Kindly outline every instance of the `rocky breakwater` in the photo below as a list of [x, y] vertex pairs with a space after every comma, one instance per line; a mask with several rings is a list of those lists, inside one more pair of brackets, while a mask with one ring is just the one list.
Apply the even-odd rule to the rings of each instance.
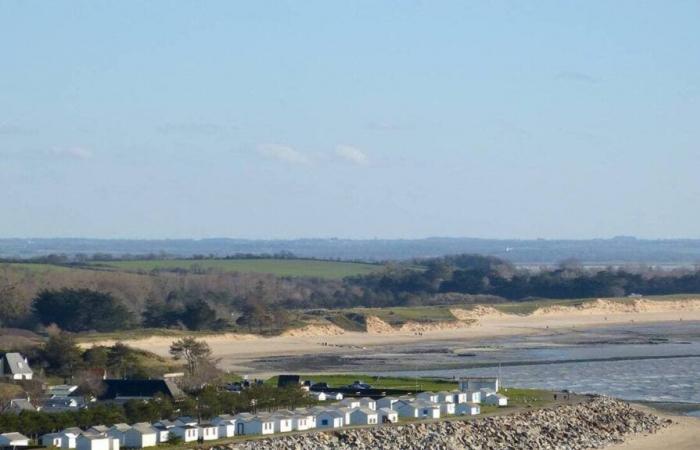
[[321, 450], [360, 449], [411, 450], [448, 450], [471, 449], [487, 450], [506, 449], [547, 449], [568, 450], [601, 448], [614, 443], [622, 442], [626, 436], [638, 433], [649, 434], [669, 425], [669, 421], [633, 408], [623, 402], [612, 399], [599, 397], [582, 403], [528, 411], [507, 415], [481, 418], [467, 421], [451, 420], [328, 432], [317, 432], [283, 436], [273, 438], [208, 447], [209, 450]]

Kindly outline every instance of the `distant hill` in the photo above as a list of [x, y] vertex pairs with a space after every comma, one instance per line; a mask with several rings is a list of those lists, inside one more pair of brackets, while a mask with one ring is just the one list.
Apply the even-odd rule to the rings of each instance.
[[167, 240], [80, 239], [0, 239], [0, 257], [28, 258], [53, 254], [81, 254], [107, 253], [120, 256], [133, 255], [161, 254], [176, 257], [188, 257], [199, 254], [220, 256], [242, 254], [270, 255], [291, 254], [305, 258], [375, 261], [394, 260], [441, 256], [450, 254], [473, 253], [496, 256], [518, 264], [546, 265], [554, 264], [567, 259], [575, 259], [585, 264], [626, 264], [637, 263], [667, 265], [692, 265], [700, 262], [700, 239], [650, 240], [636, 239], [632, 237], [619, 237], [610, 239], [578, 240], [535, 240], [456, 238], [432, 238], [409, 240], [378, 239], [374, 240], [324, 239], [274, 240], [252, 240], [219, 238], [197, 240], [189, 239]]

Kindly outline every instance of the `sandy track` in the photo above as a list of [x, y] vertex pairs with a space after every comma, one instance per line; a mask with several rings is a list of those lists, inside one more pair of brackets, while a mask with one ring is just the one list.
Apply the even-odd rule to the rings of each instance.
[[[288, 332], [280, 336], [267, 338], [251, 335], [225, 334], [202, 337], [211, 347], [215, 356], [221, 359], [221, 365], [223, 369], [246, 371], [250, 370], [246, 363], [255, 359], [273, 356], [332, 353], [339, 354], [362, 352], [364, 348], [392, 344], [406, 344], [430, 341], [453, 340], [466, 340], [508, 335], [546, 333], [555, 330], [583, 328], [625, 323], [676, 322], [680, 320], [700, 321], [700, 300], [670, 301], [653, 301], [640, 299], [626, 304], [621, 304], [606, 300], [599, 300], [576, 307], [550, 307], [538, 310], [529, 315], [516, 315], [504, 314], [490, 307], [479, 307], [472, 310], [452, 310], [456, 317], [466, 322], [444, 326], [423, 327], [419, 334], [414, 327], [395, 329], [375, 318], [371, 320], [371, 333], [347, 332], [331, 326], [312, 326]], [[128, 341], [129, 345], [167, 356], [169, 347], [175, 338], [158, 336]], [[89, 343], [84, 345], [111, 345], [114, 340]]]

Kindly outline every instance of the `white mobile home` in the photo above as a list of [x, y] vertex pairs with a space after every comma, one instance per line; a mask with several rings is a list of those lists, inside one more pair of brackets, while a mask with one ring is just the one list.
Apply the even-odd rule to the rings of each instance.
[[434, 403], [438, 403], [439, 399], [439, 395], [433, 392], [425, 391], [427, 392], [421, 392], [416, 395], [416, 400], [426, 401], [427, 402]]
[[441, 403], [455, 403], [455, 394], [451, 392], [443, 391], [437, 393], [438, 401], [436, 402]]
[[379, 416], [376, 410], [368, 408], [360, 407], [362, 408], [354, 408], [350, 413], [350, 425], [375, 425], [379, 423]]
[[452, 394], [454, 403], [458, 404], [461, 403], [465, 403], [469, 401], [468, 396], [466, 392], [458, 391], [452, 391], [451, 394]]
[[70, 432], [62, 431], [63, 432], [51, 433], [43, 435], [40, 439], [41, 445], [47, 447], [51, 447], [60, 448], [64, 450], [72, 449], [76, 449], [76, 439], [78, 435]]
[[292, 418], [293, 414], [289, 411], [277, 411], [269, 416], [274, 421], [274, 433], [280, 433], [289, 432], [293, 430]]
[[76, 440], [76, 450], [119, 450], [119, 440], [104, 434], [86, 433], [78, 436]]
[[455, 413], [461, 415], [476, 415], [480, 414], [480, 404], [474, 403], [464, 402], [466, 403], [457, 403], [455, 409]]
[[364, 397], [359, 399], [361, 407], [366, 408], [373, 410], [377, 409], [377, 401], [369, 397]]
[[291, 417], [292, 423], [292, 429], [296, 431], [302, 431], [312, 429], [316, 427], [315, 416], [309, 412], [305, 410], [301, 411], [296, 409]]
[[0, 447], [27, 447], [29, 444], [29, 438], [20, 433], [12, 432], [0, 434]]
[[215, 424], [207, 422], [199, 424], [199, 436], [201, 440], [208, 441], [215, 440], [219, 439], [219, 427]]
[[450, 415], [454, 415], [455, 413], [456, 404], [452, 402], [448, 402], [444, 403], [439, 403], [441, 416]]
[[187, 425], [181, 424], [173, 427], [169, 429], [170, 436], [175, 436], [181, 439], [184, 443], [197, 441], [199, 438], [199, 427], [195, 425]]
[[505, 395], [492, 392], [488, 392], [482, 399], [482, 403], [488, 405], [492, 405], [502, 407], [508, 405], [508, 399]]
[[234, 416], [230, 415], [220, 415], [212, 419], [212, 423], [218, 426], [218, 433], [220, 438], [232, 437], [235, 436], [235, 426], [236, 420]]
[[394, 410], [390, 408], [380, 408], [376, 411], [380, 414], [379, 415], [381, 423], [394, 423], [398, 422], [398, 417], [399, 417], [398, 413]]
[[130, 429], [125, 432], [125, 446], [129, 448], [139, 448], [152, 447], [158, 445], [158, 432], [154, 427], [147, 423], [138, 423], [133, 425]]
[[418, 400], [413, 402], [408, 402], [400, 401], [395, 406], [396, 411], [398, 412], [400, 417], [424, 418], [435, 419], [440, 419], [440, 406], [437, 404]]
[[250, 417], [237, 418], [236, 425], [236, 435], [269, 435], [274, 433], [274, 420], [269, 417], [263, 416], [254, 416]]
[[466, 397], [466, 402], [473, 403], [481, 403], [482, 399], [482, 392], [480, 391], [465, 391]]
[[321, 412], [317, 414], [316, 418], [317, 428], [340, 428], [345, 425], [344, 414], [336, 410], [327, 410]]

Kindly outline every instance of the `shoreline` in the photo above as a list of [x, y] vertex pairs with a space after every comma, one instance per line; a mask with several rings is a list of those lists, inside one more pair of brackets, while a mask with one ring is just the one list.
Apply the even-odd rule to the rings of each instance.
[[650, 413], [662, 418], [672, 420], [670, 425], [651, 434], [636, 434], [628, 436], [624, 442], [606, 447], [611, 450], [657, 450], [662, 448], [666, 448], [676, 450], [696, 450], [700, 441], [700, 418], [684, 415], [675, 414], [664, 409], [660, 409], [650, 404], [651, 402], [627, 402], [639, 411]]
[[[455, 315], [461, 314], [462, 321], [442, 328], [434, 325], [424, 331], [405, 331], [384, 327], [374, 332], [339, 332], [323, 327], [307, 326], [305, 330], [272, 337], [228, 333], [205, 335], [198, 338], [209, 344], [215, 357], [220, 359], [220, 367], [225, 370], [242, 372], [255, 376], [264, 375], [261, 371], [251, 365], [254, 361], [267, 358], [309, 355], [330, 356], [362, 355], [369, 349], [380, 350], [383, 346], [433, 344], [450, 341], [473, 342], [484, 339], [514, 336], [538, 336], [561, 332], [587, 330], [622, 324], [646, 324], [700, 321], [700, 300], [658, 301], [641, 300], [632, 304], [618, 305], [605, 300], [598, 300], [582, 307], [557, 307], [543, 308], [527, 315], [506, 314], [486, 306], [479, 306], [472, 310], [457, 310]], [[162, 356], [169, 357], [169, 346], [178, 337], [160, 336], [124, 340], [128, 345], [150, 351]], [[99, 345], [112, 345], [117, 339], [106, 339], [81, 343], [84, 348]]]

